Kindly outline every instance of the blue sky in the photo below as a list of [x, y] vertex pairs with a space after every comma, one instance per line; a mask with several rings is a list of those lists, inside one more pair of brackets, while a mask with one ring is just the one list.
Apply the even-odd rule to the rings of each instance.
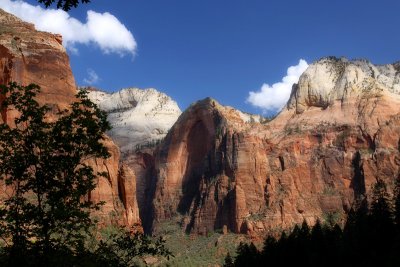
[[[88, 9], [100, 14], [107, 12], [117, 19], [134, 38], [134, 42], [127, 42], [132, 46], [122, 47], [122, 52], [108, 48], [90, 40], [83, 44], [76, 43], [69, 51], [71, 64], [78, 85], [94, 82], [94, 86], [107, 91], [115, 91], [124, 87], [155, 88], [166, 93], [178, 102], [179, 106], [183, 109], [196, 100], [211, 96], [223, 104], [232, 106], [251, 113], [260, 113], [264, 111], [246, 102], [250, 91], [259, 91], [264, 83], [271, 85], [282, 80], [286, 74], [288, 67], [297, 65], [301, 58], [310, 63], [322, 57], [331, 55], [352, 58], [367, 58], [377, 64], [391, 63], [400, 60], [400, 48], [399, 19], [400, 1], [396, 0], [371, 1], [367, 0], [285, 0], [276, 1], [255, 0], [105, 0], [93, 0], [89, 5], [82, 5], [68, 14], [85, 24]], [[0, 0], [1, 7], [11, 0]], [[36, 5], [35, 0], [24, 1]], [[114, 39], [105, 42], [113, 42], [120, 35], [116, 35]]]

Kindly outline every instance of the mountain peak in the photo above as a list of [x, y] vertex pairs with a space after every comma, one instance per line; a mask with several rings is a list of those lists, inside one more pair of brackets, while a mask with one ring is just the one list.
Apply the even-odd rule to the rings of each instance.
[[110, 135], [120, 147], [122, 152], [135, 151], [139, 147], [149, 142], [153, 142], [161, 139], [166, 135], [168, 131], [175, 122], [181, 113], [177, 103], [165, 94], [153, 88], [144, 89], [134, 88], [126, 88], [114, 93], [110, 93], [99, 91], [90, 91], [89, 94], [90, 99], [97, 104], [100, 108], [108, 113], [108, 118], [113, 129], [109, 132]]
[[360, 97], [373, 91], [380, 94], [400, 94], [400, 82], [399, 63], [380, 65], [375, 65], [365, 59], [348, 60], [345, 58], [327, 57], [319, 60], [310, 65], [300, 78], [298, 84], [294, 85], [292, 91], [287, 107], [289, 109], [295, 109], [298, 114], [302, 113], [310, 107], [318, 107], [325, 109], [339, 101], [343, 103], [351, 98]]

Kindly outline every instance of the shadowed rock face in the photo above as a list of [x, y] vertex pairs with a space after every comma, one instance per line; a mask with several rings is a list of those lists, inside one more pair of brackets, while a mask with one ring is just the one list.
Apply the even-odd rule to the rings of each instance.
[[[0, 84], [6, 84], [12, 81], [24, 85], [32, 83], [38, 84], [41, 88], [41, 92], [36, 99], [42, 104], [46, 104], [52, 107], [54, 114], [58, 111], [69, 107], [69, 104], [76, 100], [75, 96], [77, 92], [68, 57], [62, 44], [62, 36], [36, 31], [32, 24], [26, 23], [0, 9]], [[126, 166], [119, 163], [120, 157], [119, 149], [109, 137], [103, 141], [110, 151], [111, 157], [106, 160], [92, 160], [90, 163], [96, 172], [107, 171], [108, 179], [101, 177], [97, 182], [97, 188], [88, 196], [94, 201], [106, 201], [105, 205], [97, 215], [103, 224], [116, 223], [127, 225], [134, 225], [140, 223], [139, 214], [136, 199], [136, 183], [134, 173]], [[10, 110], [2, 114], [2, 120], [10, 124], [17, 114]]]
[[272, 122], [265, 124], [244, 122], [236, 110], [221, 106], [210, 98], [197, 102], [184, 112], [170, 131], [161, 147], [155, 154], [154, 198], [152, 202], [153, 220], [145, 223], [157, 228], [157, 222], [169, 219], [179, 214], [183, 215], [182, 221], [187, 231], [201, 233], [222, 228], [226, 225], [230, 231], [254, 234], [290, 227], [305, 220], [312, 225], [318, 219], [340, 221], [351, 208], [355, 199], [368, 195], [377, 178], [385, 180], [391, 189], [399, 174], [400, 156], [399, 152], [400, 134], [399, 94], [400, 82], [397, 64], [376, 66], [366, 61], [348, 61], [344, 59], [326, 58], [313, 64], [308, 68], [294, 87], [287, 105]]

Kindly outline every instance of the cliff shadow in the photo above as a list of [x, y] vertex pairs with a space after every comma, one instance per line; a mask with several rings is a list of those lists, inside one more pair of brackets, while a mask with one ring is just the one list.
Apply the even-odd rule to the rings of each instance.
[[[182, 187], [182, 196], [178, 205], [178, 212], [182, 214], [188, 214], [193, 202], [200, 197], [200, 183], [208, 169], [205, 160], [208, 153], [211, 147], [211, 136], [202, 120], [197, 122], [193, 126], [190, 131], [187, 138], [187, 149], [188, 157], [186, 171], [183, 178]], [[198, 203], [193, 203], [197, 206]]]

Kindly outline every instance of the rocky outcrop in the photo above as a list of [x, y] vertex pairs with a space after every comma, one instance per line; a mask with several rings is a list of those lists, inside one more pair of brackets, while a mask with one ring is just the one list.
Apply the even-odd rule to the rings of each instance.
[[157, 230], [157, 223], [178, 215], [183, 216], [182, 223], [188, 232], [202, 233], [226, 227], [233, 232], [254, 234], [288, 228], [305, 220], [312, 225], [318, 219], [340, 222], [358, 198], [369, 195], [372, 185], [379, 179], [384, 179], [391, 189], [399, 173], [400, 162], [399, 145], [400, 141], [399, 78], [398, 64], [375, 66], [367, 61], [349, 61], [344, 59], [326, 58], [311, 65], [300, 78], [299, 83], [294, 86], [287, 107], [270, 123], [246, 123], [236, 110], [219, 105], [215, 100], [206, 99], [195, 104], [182, 114], [155, 155], [155, 171], [152, 227]]
[[[361, 60], [349, 61], [345, 59], [329, 58], [325, 58], [311, 65], [303, 74], [300, 78], [298, 84], [294, 85], [291, 96], [286, 109], [280, 114], [279, 123], [290, 124], [294, 124], [302, 121], [303, 126], [314, 126], [322, 121], [333, 123], [347, 124], [353, 126], [359, 125], [363, 130], [371, 134], [379, 128], [380, 122], [386, 121], [392, 114], [397, 112], [397, 105], [400, 100], [400, 73], [398, 69], [398, 64], [380, 65], [376, 66], [365, 60]], [[320, 112], [323, 110], [327, 112]]]
[[124, 156], [128, 156], [146, 148], [153, 147], [162, 139], [164, 138], [168, 131], [176, 121], [181, 113], [177, 103], [165, 94], [154, 89], [147, 89], [127, 88], [111, 94], [97, 90], [89, 90], [89, 96], [91, 100], [97, 104], [100, 108], [108, 113], [108, 119], [112, 127], [109, 134], [120, 148]]
[[[62, 109], [68, 108], [70, 103], [76, 100], [75, 96], [77, 92], [75, 83], [69, 63], [69, 59], [62, 44], [62, 36], [43, 32], [36, 31], [33, 25], [22, 21], [16, 17], [0, 9], [0, 84], [6, 84], [12, 81], [24, 85], [32, 83], [38, 84], [41, 88], [41, 92], [36, 99], [42, 104], [47, 104], [52, 108], [53, 114]], [[105, 160], [92, 160], [91, 164], [95, 172], [107, 172], [108, 178], [101, 177], [97, 182], [97, 187], [89, 197], [94, 201], [105, 201], [106, 203], [97, 215], [103, 224], [118, 223], [126, 225], [140, 224], [135, 191], [136, 182], [134, 173], [126, 166], [120, 163], [120, 151], [108, 136], [104, 141], [112, 157]], [[10, 123], [15, 116], [12, 110], [2, 115], [2, 120]]]

